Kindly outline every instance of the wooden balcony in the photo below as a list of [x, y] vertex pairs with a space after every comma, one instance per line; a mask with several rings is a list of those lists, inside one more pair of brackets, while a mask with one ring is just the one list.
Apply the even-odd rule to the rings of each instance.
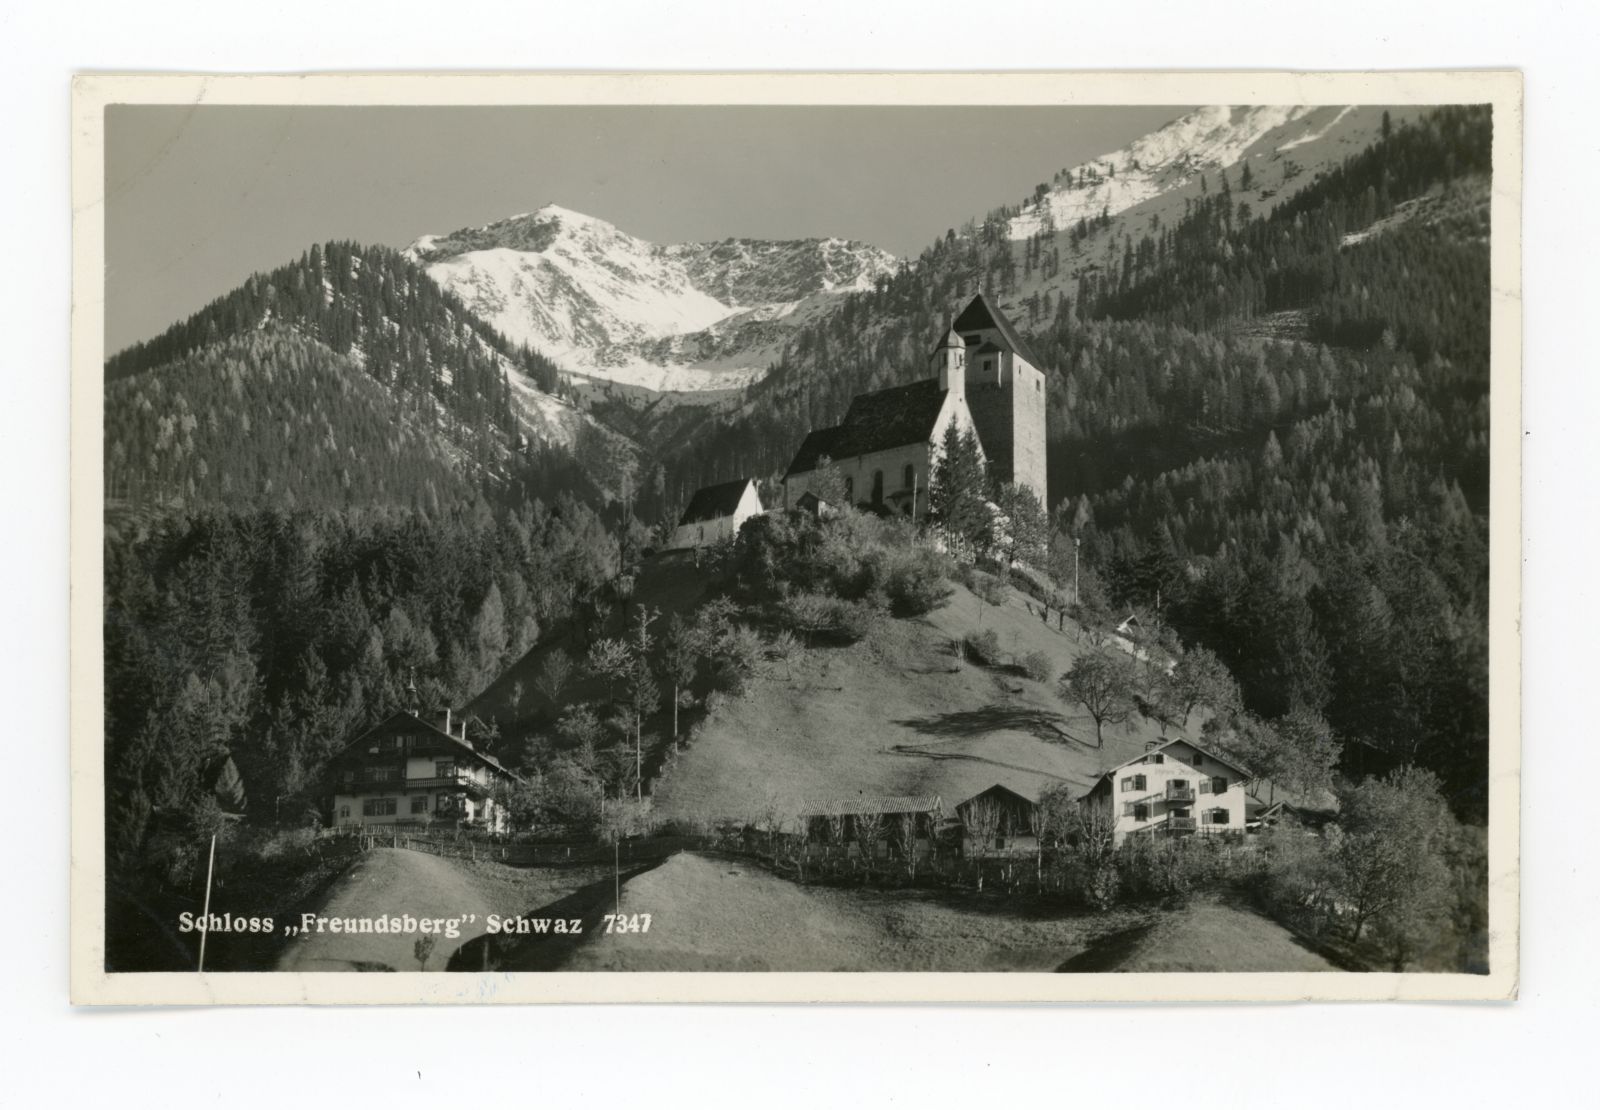
[[1169, 803], [1194, 804], [1196, 794], [1193, 786], [1185, 782], [1171, 781], [1166, 784], [1165, 800]]
[[1181, 817], [1173, 816], [1166, 819], [1165, 828], [1172, 832], [1194, 832], [1197, 828], [1196, 818], [1190, 817]]
[[426, 777], [405, 779], [402, 783], [397, 784], [409, 789], [422, 788], [463, 788], [476, 791], [483, 791], [487, 789], [487, 783], [464, 770], [459, 770], [447, 775], [431, 775]]

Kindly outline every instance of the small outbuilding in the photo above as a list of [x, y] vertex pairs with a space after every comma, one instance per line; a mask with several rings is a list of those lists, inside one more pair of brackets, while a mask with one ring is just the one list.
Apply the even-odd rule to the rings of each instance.
[[970, 852], [977, 851], [1032, 850], [1038, 847], [1035, 820], [1038, 803], [1001, 784], [997, 783], [957, 804], [954, 810], [962, 825], [964, 848]]
[[713, 544], [736, 535], [745, 520], [764, 511], [754, 479], [745, 478], [706, 487], [696, 492], [681, 517], [668, 545], [669, 549], [679, 550], [696, 548]]

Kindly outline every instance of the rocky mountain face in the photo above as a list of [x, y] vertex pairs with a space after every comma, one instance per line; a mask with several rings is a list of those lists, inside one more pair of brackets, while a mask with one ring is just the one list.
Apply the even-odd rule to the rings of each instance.
[[827, 314], [843, 294], [867, 289], [896, 268], [893, 256], [868, 244], [838, 239], [778, 241], [731, 239], [713, 242], [658, 245], [628, 234], [602, 220], [553, 205], [481, 227], [419, 238], [406, 250], [436, 281], [504, 335], [557, 361], [586, 395], [655, 402], [665, 393], [698, 403], [712, 403], [763, 377], [796, 327]]

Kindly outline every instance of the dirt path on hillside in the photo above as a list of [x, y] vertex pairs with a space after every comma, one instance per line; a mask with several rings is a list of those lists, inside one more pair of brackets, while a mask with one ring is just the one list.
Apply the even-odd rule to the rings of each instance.
[[[512, 916], [593, 883], [604, 868], [522, 869], [456, 860], [405, 849], [377, 848], [363, 853], [346, 873], [334, 883], [317, 915], [329, 918], [373, 919], [409, 915], [414, 919], [476, 918], [459, 922], [459, 937], [437, 936], [425, 970], [444, 970], [452, 954], [470, 941], [487, 933], [487, 915]], [[279, 971], [420, 970], [413, 951], [421, 932], [347, 933], [326, 931], [294, 937], [279, 960]]]

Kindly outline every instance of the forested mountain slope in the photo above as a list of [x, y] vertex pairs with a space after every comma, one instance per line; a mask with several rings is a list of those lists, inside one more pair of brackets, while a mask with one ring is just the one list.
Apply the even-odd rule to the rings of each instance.
[[313, 247], [295, 262], [250, 280], [165, 333], [113, 356], [106, 364], [106, 482], [112, 499], [197, 503], [436, 505], [454, 503], [461, 491], [499, 490], [515, 500], [521, 487], [612, 490], [638, 465], [636, 445], [591, 420], [560, 395], [557, 367], [528, 349], [514, 347], [397, 251], [338, 242]]

